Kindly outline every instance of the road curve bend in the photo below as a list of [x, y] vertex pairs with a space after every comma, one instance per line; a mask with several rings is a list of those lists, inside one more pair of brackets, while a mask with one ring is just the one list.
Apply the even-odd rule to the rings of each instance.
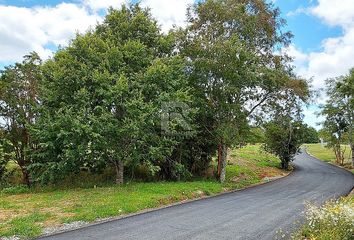
[[296, 226], [295, 221], [302, 219], [302, 212], [306, 201], [321, 203], [326, 200], [348, 194], [354, 185], [354, 175], [347, 171], [318, 160], [304, 152], [297, 156], [294, 162], [296, 170], [288, 177], [266, 184], [235, 192], [171, 207], [138, 215], [91, 226], [42, 238], [41, 239], [65, 240], [80, 239], [95, 239], [114, 240], [118, 239], [135, 240], [161, 239], [165, 240], [184, 239], [196, 239], [200, 240], [215, 239], [219, 240], [223, 239], [262, 240], [274, 239], [277, 230], [282, 229], [283, 232], [290, 231]]

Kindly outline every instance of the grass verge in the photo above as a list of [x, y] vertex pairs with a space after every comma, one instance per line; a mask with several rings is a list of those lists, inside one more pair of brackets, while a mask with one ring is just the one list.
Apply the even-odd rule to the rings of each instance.
[[[336, 164], [336, 158], [334, 153], [332, 149], [327, 148], [321, 144], [319, 143], [317, 144], [305, 144], [304, 146], [306, 149], [308, 153], [317, 158], [326, 162], [330, 162], [331, 163]], [[349, 146], [344, 146], [342, 147], [346, 148], [345, 157], [344, 167], [350, 171], [354, 173], [354, 169], [352, 167], [351, 158], [351, 154]]]
[[188, 182], [176, 182], [128, 183], [121, 186], [110, 186], [90, 188], [76, 188], [56, 190], [40, 189], [24, 192], [23, 188], [18, 188], [22, 191], [16, 192], [16, 188], [0, 192], [0, 237], [17, 235], [23, 238], [39, 236], [45, 228], [59, 226], [65, 223], [80, 221], [90, 222], [94, 220], [138, 212], [145, 209], [154, 208], [185, 200], [193, 199], [205, 196], [212, 195], [230, 190], [242, 188], [262, 182], [266, 178], [285, 175], [285, 172], [277, 168], [280, 164], [279, 159], [262, 151], [258, 144], [230, 151], [227, 169], [227, 182], [223, 184], [213, 180], [203, 180]]

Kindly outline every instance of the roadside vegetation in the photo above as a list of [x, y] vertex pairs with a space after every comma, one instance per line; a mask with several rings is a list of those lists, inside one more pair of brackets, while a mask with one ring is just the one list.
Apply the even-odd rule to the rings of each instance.
[[[318, 134], [322, 141], [322, 143], [304, 145], [307, 151], [312, 155], [321, 160], [327, 161], [350, 170], [354, 173], [354, 77], [354, 69], [351, 69], [348, 75], [341, 76], [336, 78], [327, 80], [326, 89], [326, 93], [329, 98], [321, 108], [320, 114], [326, 117]], [[322, 206], [318, 206], [309, 204], [305, 213], [306, 219], [306, 223], [302, 226], [301, 230], [294, 234], [293, 239], [344, 240], [349, 240], [353, 239], [354, 233], [354, 195], [339, 200], [327, 202]]]
[[[208, 0], [191, 6], [188, 10], [186, 27], [173, 29], [168, 33], [162, 32], [149, 10], [135, 4], [109, 10], [103, 22], [98, 24], [85, 33], [76, 35], [68, 45], [59, 49], [52, 58], [43, 62], [35, 51], [25, 56], [23, 61], [7, 67], [0, 73], [0, 176], [3, 188], [12, 185], [9, 169], [15, 165], [22, 176], [22, 183], [30, 188], [55, 184], [62, 181], [68, 176], [84, 173], [100, 174], [106, 171], [115, 173], [114, 183], [120, 184], [130, 180], [153, 181], [176, 181], [202, 177], [212, 167], [216, 168], [214, 178], [223, 183], [228, 175], [226, 169], [229, 149], [249, 143], [252, 130], [257, 129], [265, 134], [264, 124], [275, 119], [277, 124], [281, 123], [283, 127], [302, 124], [301, 107], [310, 97], [308, 82], [294, 74], [291, 61], [280, 49], [289, 45], [292, 35], [281, 30], [285, 22], [281, 17], [278, 9], [264, 1]], [[267, 150], [277, 155], [283, 162], [282, 166], [286, 169], [296, 151], [300, 138], [299, 129], [289, 128], [284, 141], [268, 146]], [[217, 167], [211, 160], [217, 157]]]
[[[55, 186], [35, 189], [18, 186], [2, 190], [0, 194], [0, 236], [11, 236], [32, 237], [40, 235], [44, 229], [57, 228], [63, 224], [80, 221], [89, 222], [99, 219], [119, 216], [186, 200], [209, 196], [229, 190], [238, 189], [262, 182], [266, 182], [275, 177], [280, 177], [289, 173], [280, 169], [280, 160], [275, 156], [265, 152], [260, 145], [250, 145], [230, 152], [228, 160], [226, 181], [222, 184], [213, 178], [196, 179], [192, 181], [170, 182], [128, 182], [120, 186], [109, 184], [100, 186], [72, 187]], [[112, 172], [112, 176], [114, 180], [114, 172]]]
[[306, 222], [300, 230], [294, 234], [293, 233], [292, 239], [296, 240], [305, 239], [328, 240], [349, 240], [353, 239], [354, 233], [354, 196], [350, 196], [336, 201], [330, 201], [319, 207], [312, 204], [308, 204], [305, 213], [306, 218]]
[[[137, 4], [125, 5], [118, 9], [110, 8], [103, 21], [82, 34], [77, 34], [66, 47], [62, 47], [48, 60], [42, 61], [36, 52], [24, 56], [23, 61], [6, 67], [0, 74], [0, 235], [38, 236], [44, 228], [77, 221], [89, 221], [131, 213], [184, 200], [241, 188], [285, 175], [302, 143], [318, 143], [317, 131], [303, 123], [302, 107], [312, 99], [309, 81], [294, 74], [291, 58], [283, 50], [291, 43], [292, 33], [283, 31], [285, 23], [276, 7], [267, 1], [257, 0], [205, 0], [187, 8], [187, 25], [183, 28], [175, 28], [167, 33], [163, 32], [149, 10]], [[338, 79], [339, 85], [330, 85], [328, 93], [334, 100], [327, 104], [323, 112], [327, 117], [323, 134], [336, 152], [341, 153], [340, 147], [347, 138], [352, 149], [352, 116], [344, 103], [352, 103], [352, 78], [345, 77]], [[331, 105], [343, 97], [340, 107]], [[343, 116], [338, 126], [337, 116]]]
[[344, 159], [343, 164], [338, 164], [336, 156], [333, 150], [332, 149], [325, 146], [322, 144], [319, 143], [315, 144], [303, 144], [306, 149], [308, 153], [321, 160], [342, 166], [354, 172], [354, 170], [352, 166], [351, 152], [350, 147], [349, 145], [342, 145], [341, 148], [344, 152]]
[[320, 114], [326, 118], [322, 124], [323, 128], [318, 133], [328, 148], [332, 150], [335, 156], [335, 164], [343, 166], [347, 165], [347, 156], [349, 153], [349, 159], [351, 162], [351, 167], [354, 167], [354, 68], [349, 71], [349, 74], [332, 79], [328, 79], [326, 83], [326, 92], [328, 99], [325, 104], [321, 106], [321, 110]]

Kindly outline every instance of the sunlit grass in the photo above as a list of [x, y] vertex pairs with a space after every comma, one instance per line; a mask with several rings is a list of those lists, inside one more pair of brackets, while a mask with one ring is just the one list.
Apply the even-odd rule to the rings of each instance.
[[[317, 144], [306, 144], [304, 145], [309, 153], [319, 159], [329, 162], [335, 162], [336, 158], [334, 153], [332, 149], [328, 148], [323, 145], [319, 143]], [[348, 162], [350, 158], [350, 149], [348, 145], [343, 145], [343, 147], [345, 150], [345, 157], [347, 161]]]

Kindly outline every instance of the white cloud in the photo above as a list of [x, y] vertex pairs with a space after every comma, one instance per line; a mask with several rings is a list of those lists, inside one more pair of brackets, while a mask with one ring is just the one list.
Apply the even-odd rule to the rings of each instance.
[[343, 0], [339, 1], [329, 0], [318, 0], [318, 5], [314, 7], [309, 9], [312, 14], [320, 18], [328, 24], [332, 26], [338, 26], [342, 27], [347, 28], [347, 27], [352, 28], [354, 24], [354, 0]]
[[330, 26], [337, 26], [341, 27], [343, 31], [343, 35], [339, 37], [324, 39], [321, 45], [321, 51], [310, 52], [306, 54], [292, 45], [288, 50], [288, 53], [295, 58], [295, 64], [297, 67], [297, 73], [308, 78], [313, 77], [313, 84], [316, 89], [324, 87], [324, 80], [330, 78], [346, 74], [350, 68], [354, 67], [354, 0], [344, 0], [339, 3], [337, 1], [329, 0], [319, 0], [317, 5], [311, 8], [307, 9], [307, 13], [319, 18], [326, 24]]
[[185, 24], [187, 7], [195, 2], [192, 0], [142, 0], [141, 3], [142, 6], [151, 8], [152, 14], [158, 21], [162, 26], [162, 30], [166, 32], [174, 25], [180, 26], [184, 26]]
[[10, 6], [0, 6], [0, 62], [8, 62], [21, 60], [22, 56], [31, 51], [37, 51], [40, 55], [44, 59], [51, 55], [51, 51], [46, 46], [51, 44], [58, 45], [65, 45], [74, 35], [76, 31], [82, 32], [87, 30], [89, 26], [95, 25], [102, 18], [95, 14], [90, 14], [88, 10], [82, 6], [76, 4], [66, 3], [62, 3], [52, 7], [43, 7], [25, 8]]
[[[53, 54], [48, 46], [66, 45], [76, 32], [84, 32], [91, 26], [95, 26], [97, 22], [102, 21], [102, 13], [109, 7], [119, 8], [122, 4], [130, 2], [130, 0], [81, 0], [76, 3], [61, 3], [55, 6], [50, 7], [40, 6], [30, 8], [0, 5], [0, 63], [20, 61], [24, 55], [31, 51], [37, 51], [44, 60]], [[144, 7], [150, 7], [153, 15], [158, 21], [166, 33], [174, 24], [180, 26], [184, 26], [187, 6], [194, 3], [194, 0], [142, 0], [140, 4]]]
[[117, 8], [121, 7], [122, 4], [125, 4], [129, 2], [126, 0], [83, 0], [84, 5], [85, 5], [94, 10], [102, 10], [106, 9], [110, 7]]
[[[343, 0], [339, 1], [327, 0], [318, 0], [317, 6], [305, 9], [301, 8], [287, 15], [296, 15], [302, 13], [309, 14], [318, 18], [325, 24], [332, 27], [335, 26], [341, 28], [343, 32], [342, 36], [324, 39], [321, 44], [321, 50], [307, 53], [304, 52], [294, 46], [291, 46], [286, 49], [287, 53], [295, 59], [294, 63], [297, 67], [296, 73], [307, 78], [313, 78], [312, 84], [315, 90], [322, 89], [325, 85], [325, 80], [331, 78], [346, 74], [347, 74], [350, 68], [354, 67], [354, 0]], [[318, 117], [316, 113], [319, 109], [313, 105], [313, 106], [304, 110], [305, 117], [304, 121], [317, 129], [321, 127], [316, 124], [323, 121], [323, 117]], [[321, 95], [316, 99], [317, 103], [324, 103], [327, 97], [325, 95], [323, 91]]]

